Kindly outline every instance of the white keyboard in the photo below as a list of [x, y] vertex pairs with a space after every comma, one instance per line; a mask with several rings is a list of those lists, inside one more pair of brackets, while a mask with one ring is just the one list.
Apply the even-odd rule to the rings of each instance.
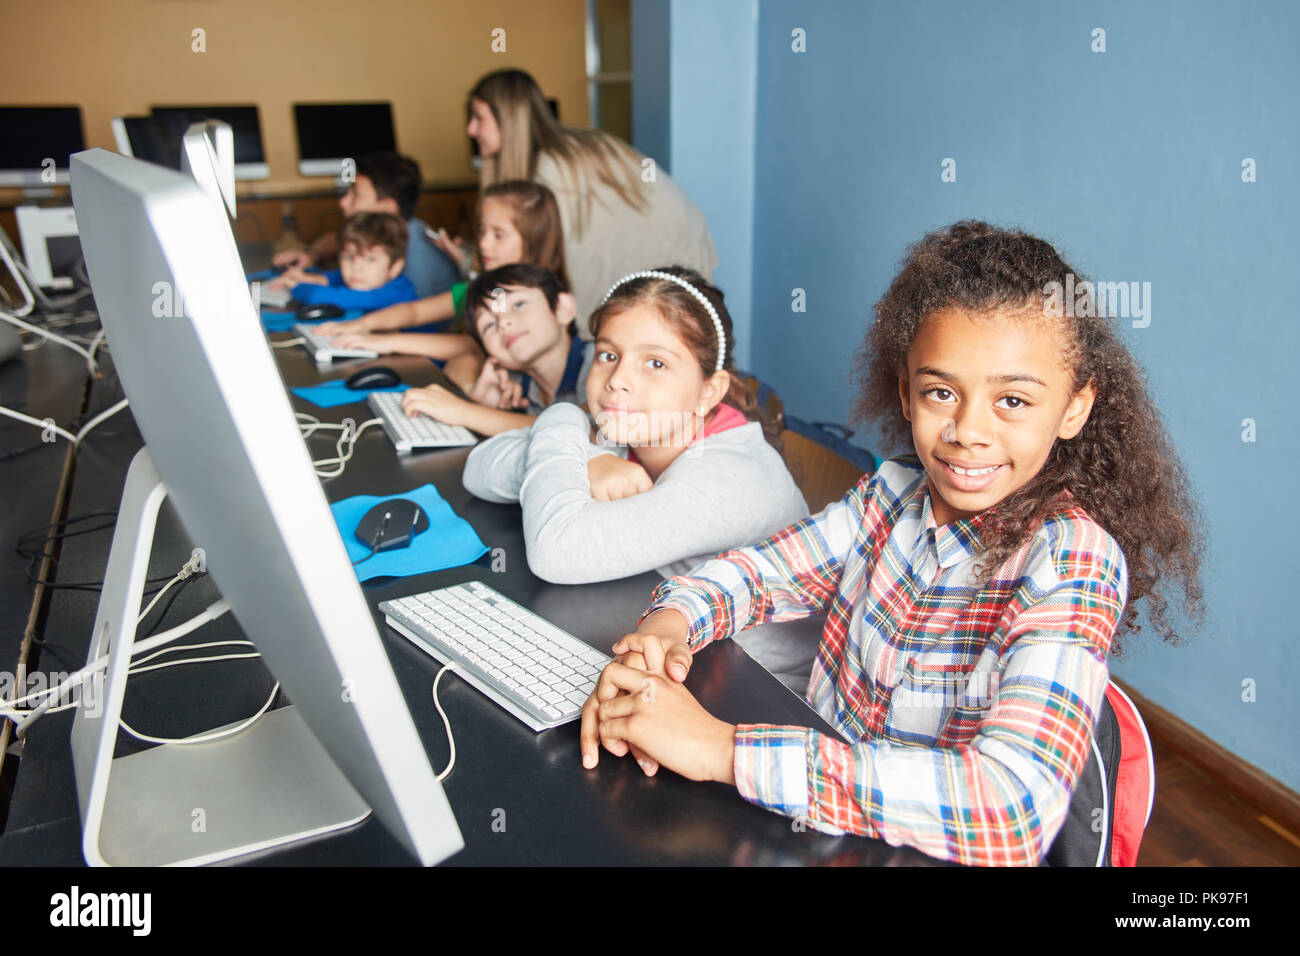
[[481, 583], [472, 582], [379, 603], [389, 625], [439, 661], [455, 665], [457, 674], [536, 732], [577, 719], [609, 657]]
[[377, 351], [358, 348], [342, 348], [336, 345], [332, 339], [315, 332], [313, 326], [302, 324], [294, 324], [293, 329], [294, 334], [303, 338], [303, 345], [320, 365], [344, 358], [373, 358], [378, 356]]
[[261, 306], [268, 306], [275, 309], [283, 309], [291, 300], [290, 290], [286, 288], [271, 289], [269, 281], [261, 281], [250, 284], [250, 294], [255, 294], [255, 300], [259, 302]]
[[443, 423], [422, 414], [412, 417], [406, 415], [401, 406], [402, 392], [371, 392], [367, 399], [371, 408], [382, 420], [382, 426], [399, 453], [407, 453], [420, 448], [453, 447], [477, 444], [477, 438], [470, 430], [462, 426], [454, 426]]

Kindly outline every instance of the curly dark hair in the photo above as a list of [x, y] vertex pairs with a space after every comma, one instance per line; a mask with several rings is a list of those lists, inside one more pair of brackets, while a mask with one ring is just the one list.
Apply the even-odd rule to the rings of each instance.
[[[1176, 644], [1181, 640], [1166, 619], [1168, 600], [1160, 590], [1166, 573], [1180, 582], [1188, 612], [1197, 621], [1204, 615], [1200, 568], [1205, 539], [1200, 514], [1183, 467], [1147, 389], [1143, 372], [1092, 299], [1072, 317], [1059, 317], [1049, 306], [1051, 282], [1065, 286], [1067, 274], [1086, 282], [1045, 240], [1022, 232], [1000, 229], [980, 221], [963, 221], [930, 234], [909, 247], [902, 268], [879, 303], [855, 366], [861, 389], [854, 418], [876, 422], [888, 442], [912, 451], [911, 425], [902, 413], [898, 387], [913, 342], [926, 318], [949, 307], [985, 314], [1007, 310], [1058, 324], [1066, 346], [1063, 359], [1072, 376], [1072, 394], [1093, 382], [1097, 395], [1086, 424], [1074, 439], [1056, 440], [1041, 470], [1028, 483], [993, 507], [980, 531], [982, 555], [977, 573], [980, 586], [1025, 543], [1045, 520], [1078, 504], [1116, 540], [1124, 553], [1129, 573], [1128, 601], [1117, 633], [1138, 632], [1136, 602], [1146, 597], [1150, 620], [1165, 641]], [[1061, 497], [1067, 488], [1075, 501]], [[1117, 638], [1111, 650], [1121, 652]]]

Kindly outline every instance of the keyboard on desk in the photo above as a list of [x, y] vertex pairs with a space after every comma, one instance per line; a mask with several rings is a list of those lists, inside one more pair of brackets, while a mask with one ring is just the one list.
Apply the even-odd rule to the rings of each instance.
[[[254, 294], [260, 306], [282, 309], [287, 306], [292, 299], [290, 291], [285, 288], [271, 289], [269, 282], [256, 282], [250, 284], [250, 293]], [[252, 292], [255, 287], [257, 292]]]
[[413, 417], [406, 415], [401, 406], [401, 392], [371, 392], [367, 400], [371, 408], [382, 420], [382, 426], [399, 453], [406, 453], [419, 448], [453, 447], [477, 444], [477, 439], [473, 433], [462, 426], [454, 426], [443, 423], [422, 414]]
[[508, 712], [537, 732], [577, 719], [609, 657], [481, 583], [472, 582], [379, 603], [389, 625], [439, 661], [454, 665], [458, 674]]
[[314, 327], [306, 324], [294, 324], [293, 329], [294, 334], [302, 338], [304, 347], [314, 358], [316, 362], [322, 364], [344, 358], [373, 358], [379, 356], [376, 351], [368, 349], [338, 347], [331, 338], [321, 335], [314, 331]]

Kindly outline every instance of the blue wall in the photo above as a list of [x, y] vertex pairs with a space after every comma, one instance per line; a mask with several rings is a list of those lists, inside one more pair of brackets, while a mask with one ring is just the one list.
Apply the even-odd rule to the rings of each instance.
[[[633, 38], [634, 145], [663, 165], [702, 212], [710, 226], [720, 264], [711, 278], [723, 290], [734, 325], [736, 362], [742, 368], [751, 367], [753, 340], [751, 295], [754, 259], [753, 231], [758, 39], [758, 0], [633, 0], [633, 31], [643, 27], [643, 36]], [[664, 45], [660, 31], [668, 28], [668, 130], [664, 133], [657, 106], [645, 100], [665, 87], [660, 51]], [[651, 112], [643, 121], [636, 114], [643, 109]]]
[[[692, 143], [695, 162], [673, 171], [702, 206], [700, 189], [752, 177], [752, 367], [803, 417], [844, 420], [855, 393], [848, 374], [873, 306], [894, 274], [908, 242], [959, 218], [976, 217], [1027, 229], [1052, 241], [1078, 270], [1100, 279], [1151, 282], [1151, 325], [1124, 328], [1205, 508], [1209, 545], [1204, 577], [1210, 616], [1178, 649], [1164, 646], [1146, 626], [1112, 670], [1148, 697], [1294, 789], [1300, 789], [1298, 626], [1288, 605], [1299, 521], [1285, 509], [1300, 456], [1291, 411], [1297, 338], [1295, 296], [1300, 182], [1297, 178], [1300, 5], [1279, 0], [1242, 5], [1185, 0], [1144, 3], [807, 3], [761, 0], [756, 34], [757, 86], [753, 157]], [[682, 35], [675, 3], [671, 28], [674, 164], [687, 153], [681, 134], [717, 123], [715, 87], [735, 84], [736, 54]], [[719, 249], [743, 249], [748, 225], [732, 199], [725, 219], [706, 209]], [[1257, 183], [1241, 182], [1244, 157], [1257, 161]], [[956, 160], [957, 182], [940, 182], [941, 161]], [[790, 311], [794, 288], [806, 290], [807, 312]], [[1106, 53], [1090, 51], [1095, 27], [1106, 30]], [[794, 28], [806, 30], [806, 53], [791, 51]], [[1257, 442], [1242, 442], [1244, 418], [1257, 422]], [[1242, 700], [1245, 680], [1255, 682], [1255, 702]], [[743, 142], [724, 116], [730, 142]], [[868, 426], [862, 443], [879, 448]]]
[[661, 167], [671, 172], [670, 112], [671, 108], [670, 63], [671, 0], [633, 0], [631, 10], [631, 53], [634, 75], [632, 94], [633, 145], [645, 155], [654, 158]]

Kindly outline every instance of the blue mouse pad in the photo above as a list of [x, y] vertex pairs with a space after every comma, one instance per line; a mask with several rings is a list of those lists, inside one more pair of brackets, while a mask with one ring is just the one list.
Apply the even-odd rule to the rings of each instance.
[[313, 386], [296, 387], [291, 389], [292, 393], [321, 408], [328, 408], [364, 401], [370, 392], [400, 392], [408, 389], [412, 386], [404, 384], [389, 387], [357, 390], [347, 388], [345, 379], [337, 379]]
[[248, 282], [257, 281], [270, 281], [277, 277], [280, 273], [273, 268], [269, 268], [263, 270], [247, 273], [246, 278]]
[[291, 331], [293, 326], [299, 322], [294, 311], [281, 312], [273, 311], [264, 307], [261, 312], [261, 319], [264, 329], [269, 332], [284, 332]]
[[457, 515], [430, 483], [408, 492], [378, 496], [364, 495], [351, 497], [332, 504], [331, 508], [351, 561], [360, 561], [370, 550], [357, 539], [355, 532], [361, 519], [374, 505], [392, 498], [405, 498], [419, 504], [429, 518], [430, 528], [415, 537], [409, 547], [376, 553], [355, 567], [360, 581], [387, 576], [406, 576], [431, 572], [469, 564], [488, 551], [471, 526]]

